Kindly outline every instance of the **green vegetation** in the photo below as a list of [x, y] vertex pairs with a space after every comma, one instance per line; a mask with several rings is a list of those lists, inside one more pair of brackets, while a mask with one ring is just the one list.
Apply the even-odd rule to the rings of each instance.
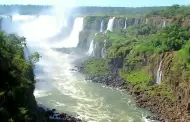
[[179, 62], [181, 66], [182, 65], [184, 69], [187, 69], [185, 70], [190, 71], [190, 39], [184, 46], [181, 50], [179, 50], [176, 56], [176, 57], [178, 61], [178, 64]]
[[86, 72], [90, 75], [95, 75], [100, 76], [107, 75], [109, 72], [108, 68], [108, 64], [106, 60], [102, 59], [90, 59], [92, 60], [87, 60], [89, 61], [85, 62], [85, 70], [84, 68], [85, 72]]
[[86, 18], [85, 16], [84, 23], [84, 28], [90, 30], [92, 29], [93, 30], [99, 31], [100, 29], [101, 22], [103, 18], [104, 17], [94, 16], [87, 16]]
[[138, 83], [136, 84], [142, 83], [146, 83], [146, 84], [150, 82], [152, 80], [148, 73], [148, 71], [146, 67], [143, 67], [143, 69], [141, 69], [127, 73], [125, 73], [125, 72], [121, 70], [120, 72], [120, 76], [125, 79], [127, 79], [129, 82], [134, 83]]
[[24, 51], [23, 51], [25, 43], [25, 38], [22, 38], [12, 34], [10, 35], [5, 34], [4, 32], [0, 32], [0, 72], [1, 76], [0, 91], [0, 121], [3, 122], [9, 122], [7, 121], [13, 122], [30, 121], [34, 119], [36, 108], [36, 103], [35, 99], [33, 95], [34, 85], [35, 84], [33, 70], [34, 63], [38, 62], [40, 57], [38, 53], [36, 53], [29, 58], [31, 59], [29, 62], [25, 61], [24, 56]]
[[162, 97], [171, 101], [172, 101], [176, 100], [175, 96], [174, 96], [171, 88], [165, 84], [161, 83], [163, 84], [157, 84], [152, 86], [148, 86], [145, 84], [140, 83], [142, 84], [137, 84], [135, 87], [135, 89], [141, 91], [145, 91], [151, 96], [162, 96]]
[[166, 7], [134, 7], [136, 8], [130, 7], [96, 7], [90, 6], [92, 7], [81, 7], [75, 8], [75, 11], [79, 11], [83, 14], [88, 15], [105, 16], [116, 16], [121, 15], [119, 16], [124, 15], [134, 16], [137, 15], [142, 15], [147, 12], [153, 9], [154, 10], [158, 10]]
[[181, 84], [182, 86], [189, 81], [190, 71], [190, 40], [178, 51], [177, 51], [174, 57], [174, 63], [175, 61], [174, 65], [171, 70], [175, 73], [176, 73], [180, 74], [181, 78]]
[[141, 40], [139, 44], [138, 44], [134, 50], [134, 51], [139, 52], [159, 52], [172, 51], [176, 51], [182, 48], [182, 47], [188, 40], [190, 36], [190, 35], [187, 29], [183, 28], [179, 25], [178, 24], [174, 24], [159, 31], [154, 35], [149, 36]]
[[[100, 47], [94, 50], [96, 53], [100, 53], [102, 47], [107, 48], [107, 58], [105, 59], [107, 64], [103, 64], [107, 67], [108, 64], [111, 64], [120, 69], [120, 75], [127, 81], [135, 85], [135, 88], [141, 91], [146, 91], [150, 95], [164, 96], [166, 98], [170, 100], [175, 100], [175, 96], [173, 94], [173, 85], [176, 79], [177, 79], [181, 88], [182, 88], [186, 85], [184, 83], [189, 81], [190, 71], [190, 35], [188, 27], [182, 26], [183, 25], [182, 18], [189, 17], [189, 6], [182, 6], [174, 5], [167, 8], [154, 10], [158, 12], [157, 14], [153, 13], [148, 13], [147, 16], [151, 18], [152, 17], [162, 16], [173, 19], [177, 19], [177, 21], [172, 21], [164, 28], [155, 24], [136, 24], [130, 25], [125, 29], [121, 29], [117, 28], [113, 30], [113, 32], [108, 31], [107, 33], [98, 33], [94, 38], [95, 43]], [[164, 78], [161, 84], [153, 85], [156, 81], [156, 75], [160, 60], [163, 60], [162, 69], [164, 74]], [[89, 70], [85, 70], [92, 75], [98, 71], [103, 71], [102, 67], [92, 64], [94, 65], [88, 65]], [[181, 19], [179, 17], [181, 13], [182, 17]], [[104, 74], [103, 72], [99, 74]], [[103, 41], [106, 40], [106, 43]]]
[[182, 18], [186, 17], [190, 17], [190, 6], [181, 6], [176, 4], [174, 5], [173, 5], [169, 7], [163, 9], [159, 9], [155, 10], [155, 9], [146, 14], [146, 17], [159, 16], [170, 18], [182, 19]]

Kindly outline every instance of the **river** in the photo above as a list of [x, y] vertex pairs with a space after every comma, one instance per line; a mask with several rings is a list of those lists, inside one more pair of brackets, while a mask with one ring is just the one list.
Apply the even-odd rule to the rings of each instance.
[[101, 84], [98, 84], [87, 81], [85, 81], [85, 77], [84, 75], [74, 71], [69, 70], [75, 67], [75, 61], [82, 59], [87, 54], [79, 55], [73, 53], [67, 54], [53, 50], [54, 43], [57, 42], [55, 45], [61, 46], [65, 41], [67, 46], [70, 44], [76, 46], [77, 41], [75, 40], [78, 32], [83, 28], [78, 20], [75, 28], [73, 33], [72, 31], [70, 36], [76, 36], [74, 37], [69, 37], [67, 41], [63, 40], [59, 41], [55, 40], [48, 41], [45, 39], [54, 35], [58, 32], [57, 27], [53, 18], [45, 16], [46, 17], [40, 17], [35, 21], [19, 24], [17, 22], [17, 34], [27, 37], [27, 45], [30, 50], [30, 53], [38, 51], [42, 57], [39, 62], [35, 65], [35, 73], [37, 82], [36, 83], [36, 88], [34, 94], [38, 103], [43, 105], [49, 108], [54, 108], [60, 112], [65, 112], [69, 114], [75, 115], [79, 115], [82, 120], [86, 120], [88, 122], [150, 122], [145, 117], [152, 114], [148, 110], [137, 107], [132, 97], [124, 90], [114, 89], [106, 87]]

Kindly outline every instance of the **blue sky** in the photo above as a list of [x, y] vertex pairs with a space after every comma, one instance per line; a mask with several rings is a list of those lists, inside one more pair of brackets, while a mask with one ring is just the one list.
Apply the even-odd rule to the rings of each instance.
[[174, 4], [186, 5], [190, 5], [190, 0], [0, 0], [0, 4], [41, 4], [55, 4], [68, 6], [72, 5], [83, 6], [116, 6], [131, 7], [148, 6], [166, 6]]

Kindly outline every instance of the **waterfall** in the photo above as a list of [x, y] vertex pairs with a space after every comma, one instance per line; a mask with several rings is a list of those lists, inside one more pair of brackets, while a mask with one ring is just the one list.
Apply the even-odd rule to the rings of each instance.
[[103, 32], [104, 21], [102, 19], [101, 24], [100, 32]]
[[107, 25], [107, 30], [113, 31], [113, 29], [115, 17], [114, 17], [110, 19], [109, 18], [108, 27]]
[[[36, 86], [35, 87], [36, 89], [34, 94], [37, 96], [47, 96], [46, 91], [47, 91], [52, 88], [52, 82], [53, 78], [52, 76], [52, 72], [55, 72], [56, 66], [58, 62], [55, 63], [55, 59], [60, 57], [63, 55], [57, 55], [59, 54], [52, 50], [54, 43], [59, 40], [51, 40], [51, 42], [50, 43], [48, 39], [53, 36], [60, 32], [60, 30], [58, 30], [62, 27], [58, 27], [58, 18], [55, 16], [44, 15], [40, 15], [37, 17], [32, 21], [31, 20], [30, 22], [31, 18], [27, 18], [27, 16], [18, 16], [17, 14], [17, 17], [13, 17], [13, 19], [12, 23], [3, 23], [4, 26], [7, 32], [9, 33], [13, 32], [20, 36], [22, 36], [26, 37], [26, 40], [27, 44], [24, 48], [25, 56], [24, 54], [25, 60], [28, 60], [30, 55], [34, 53], [34, 52], [38, 52], [42, 57], [39, 62], [35, 64], [34, 72], [36, 81], [45, 81], [43, 82], [36, 82]], [[80, 22], [77, 21], [78, 27], [82, 26]], [[76, 40], [72, 40], [74, 44], [73, 44], [74, 46]], [[64, 42], [66, 40], [60, 40], [60, 42]], [[73, 29], [73, 31], [77, 30], [78, 29]], [[66, 59], [63, 61], [67, 61], [67, 57]]]
[[102, 58], [106, 58], [106, 42], [108, 41], [104, 40], [104, 44], [102, 49], [101, 52], [101, 56]]
[[63, 47], [77, 47], [77, 46], [79, 42], [79, 35], [80, 33], [83, 29], [83, 22], [84, 18], [76, 18], [74, 22], [73, 29], [70, 35], [64, 42], [62, 46]]
[[[4, 32], [9, 32], [12, 25], [12, 20], [10, 16], [0, 16], [1, 18], [1, 30], [6, 31]], [[11, 32], [10, 31], [10, 33], [11, 33]]]
[[145, 24], [148, 24], [149, 21], [147, 17]]
[[120, 20], [118, 18], [117, 23], [117, 28], [120, 28]]
[[90, 56], [95, 56], [93, 55], [94, 45], [94, 40], [92, 40], [90, 44], [90, 46], [88, 52], [89, 57]]
[[12, 21], [30, 21], [35, 19], [36, 17], [37, 16], [25, 15], [13, 15], [12, 17]]
[[163, 20], [163, 27], [166, 27], [166, 20]]
[[161, 69], [162, 65], [162, 61], [161, 61], [158, 68], [156, 78], [156, 82], [157, 84], [161, 83], [162, 77], [162, 70]]
[[[90, 46], [87, 54], [90, 56], [94, 56], [94, 48], [95, 50], [94, 40], [92, 40], [90, 44]], [[94, 36], [98, 35], [97, 34], [96, 32]]]
[[30, 55], [29, 50], [27, 46], [28, 45], [24, 45], [24, 57], [26, 61], [29, 61], [29, 57]]
[[124, 29], [128, 28], [127, 27], [127, 20], [128, 18], [126, 16], [125, 23]]

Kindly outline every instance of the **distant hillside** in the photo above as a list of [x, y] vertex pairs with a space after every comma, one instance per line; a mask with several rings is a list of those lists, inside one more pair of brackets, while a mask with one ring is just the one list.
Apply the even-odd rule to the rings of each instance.
[[[147, 11], [154, 10], [158, 10], [166, 7], [139, 7], [135, 8], [129, 7], [96, 7], [90, 6], [92, 7], [77, 7], [71, 10], [72, 14], [79, 15], [90, 15], [88, 14], [95, 15], [137, 15], [146, 13]], [[40, 14], [50, 14], [46, 11], [49, 9], [53, 7], [51, 6], [43, 5], [45, 6], [39, 5], [0, 5], [0, 14], [10, 14], [8, 15], [15, 13], [15, 12], [21, 14]]]

